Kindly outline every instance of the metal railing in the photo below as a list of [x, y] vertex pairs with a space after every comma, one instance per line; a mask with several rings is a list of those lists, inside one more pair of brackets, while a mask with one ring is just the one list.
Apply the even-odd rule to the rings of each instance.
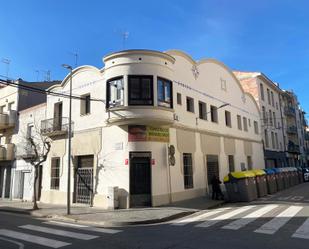
[[64, 134], [68, 132], [69, 120], [68, 118], [64, 117], [60, 117], [58, 118], [54, 118], [43, 120], [41, 122], [41, 134], [45, 135], [60, 134]]
[[296, 144], [290, 141], [289, 140], [288, 147], [288, 151], [290, 152], [299, 153], [300, 152], [300, 148], [299, 145]]
[[288, 126], [287, 131], [287, 133], [293, 134], [297, 134], [297, 127], [295, 126]]
[[293, 107], [285, 107], [284, 112], [285, 115], [294, 116], [296, 115], [295, 110], [295, 108]]

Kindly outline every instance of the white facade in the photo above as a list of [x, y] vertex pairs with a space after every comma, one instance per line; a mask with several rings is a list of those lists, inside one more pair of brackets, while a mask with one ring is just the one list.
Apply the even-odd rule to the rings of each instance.
[[[218, 173], [221, 179], [231, 170], [242, 170], [250, 168], [264, 168], [263, 148], [261, 138], [261, 128], [258, 105], [250, 94], [245, 93], [239, 82], [230, 70], [220, 62], [213, 60], [194, 61], [191, 57], [180, 51], [169, 51], [164, 53], [146, 50], [128, 50], [109, 55], [104, 58], [105, 67], [100, 70], [91, 66], [85, 66], [75, 69], [72, 74], [67, 76], [60, 85], [50, 88], [49, 90], [68, 94], [71, 76], [74, 96], [82, 96], [83, 99], [73, 99], [72, 121], [74, 129], [72, 141], [72, 155], [73, 161], [71, 186], [73, 202], [92, 204], [96, 206], [109, 207], [111, 198], [110, 187], [118, 186], [118, 193], [119, 207], [126, 208], [145, 204], [155, 206], [203, 195], [209, 191], [208, 184], [212, 173]], [[43, 171], [42, 202], [65, 203], [67, 187], [67, 136], [68, 98], [49, 95], [47, 101], [46, 120], [43, 124], [44, 133], [53, 139], [51, 151]], [[175, 147], [175, 166], [169, 166], [168, 149], [171, 144]], [[136, 179], [149, 179], [143, 183]], [[138, 189], [144, 189], [145, 193], [138, 193]], [[59, 170], [55, 177], [55, 169]], [[87, 102], [89, 94], [91, 100]]]
[[[38, 152], [41, 153], [43, 143], [42, 138], [40, 134], [40, 130], [41, 120], [44, 120], [46, 115], [46, 103], [44, 103], [19, 112], [19, 128], [17, 133], [12, 136], [12, 141], [15, 145], [15, 160], [14, 167], [12, 171], [12, 199], [21, 199], [25, 201], [32, 201], [33, 197], [34, 169], [32, 165], [30, 164], [29, 159], [34, 156], [34, 151], [31, 147], [29, 141], [27, 137], [32, 137], [37, 145]], [[44, 171], [43, 165], [39, 168], [39, 175], [43, 169]], [[38, 182], [38, 190], [40, 193], [40, 185]]]

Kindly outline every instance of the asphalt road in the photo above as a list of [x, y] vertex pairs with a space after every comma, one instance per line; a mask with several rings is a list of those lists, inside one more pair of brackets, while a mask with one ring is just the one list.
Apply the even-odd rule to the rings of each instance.
[[217, 249], [221, 248], [238, 249], [278, 249], [309, 249], [309, 183], [300, 185], [271, 197], [264, 198], [257, 202], [239, 205], [227, 205], [222, 208], [198, 212], [190, 216], [163, 224], [128, 227], [120, 227], [110, 229], [80, 226], [37, 219], [28, 216], [0, 213], [0, 249], [6, 249], [16, 248], [23, 249], [52, 248], [101, 249], [106, 248], [110, 249], [117, 248], [123, 249], [162, 248], [168, 249], [177, 248], [198, 248]]

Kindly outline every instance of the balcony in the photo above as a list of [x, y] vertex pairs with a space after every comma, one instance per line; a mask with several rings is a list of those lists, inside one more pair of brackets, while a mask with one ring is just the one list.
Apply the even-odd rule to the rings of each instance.
[[25, 142], [25, 143], [20, 146], [20, 147], [18, 146], [16, 150], [16, 158], [20, 158], [25, 159], [33, 158], [35, 155], [33, 148], [31, 148], [31, 146], [29, 142]]
[[152, 125], [170, 125], [174, 123], [177, 118], [174, 114], [174, 110], [169, 108], [150, 106], [124, 106], [112, 108], [108, 110], [108, 117], [106, 123], [114, 125], [126, 125], [131, 124]]
[[290, 141], [289, 140], [288, 147], [288, 152], [293, 153], [298, 153], [298, 154], [300, 153], [300, 149], [299, 145], [296, 144]]
[[0, 146], [0, 161], [7, 161], [14, 160], [15, 158], [15, 145], [11, 143], [9, 144], [7, 144], [3, 146]]
[[17, 112], [12, 110], [6, 113], [1, 113], [0, 116], [0, 130], [11, 128], [15, 126], [17, 113]]
[[296, 115], [295, 108], [291, 107], [285, 107], [284, 112], [285, 115], [287, 116], [291, 116], [295, 117]]
[[66, 135], [68, 132], [69, 123], [69, 119], [67, 118], [61, 117], [59, 118], [54, 118], [43, 120], [41, 122], [41, 133], [42, 135], [51, 137], [60, 136]]
[[287, 131], [288, 134], [297, 134], [297, 127], [295, 126], [288, 126]]

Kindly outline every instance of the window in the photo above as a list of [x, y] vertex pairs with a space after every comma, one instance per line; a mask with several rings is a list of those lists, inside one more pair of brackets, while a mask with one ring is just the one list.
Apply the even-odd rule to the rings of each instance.
[[265, 142], [265, 147], [269, 147], [269, 142], [268, 133], [266, 129], [264, 130]]
[[263, 85], [264, 84], [260, 83], [260, 90], [261, 98], [264, 102], [264, 92]]
[[51, 189], [59, 190], [60, 176], [60, 158], [58, 157], [53, 157], [51, 160]]
[[4, 113], [5, 107], [5, 105], [1, 105], [3, 106], [0, 106], [0, 112], [1, 114]]
[[268, 88], [267, 90], [268, 104], [271, 104], [270, 94], [270, 90]]
[[231, 120], [231, 113], [229, 111], [225, 111], [225, 122], [227, 127], [232, 127]]
[[265, 107], [263, 106], [262, 105], [262, 109], [263, 123], [266, 124], [267, 124], [268, 121], [267, 120]]
[[87, 95], [83, 95], [81, 101], [81, 115], [90, 114], [90, 107], [91, 103], [90, 98], [90, 94], [85, 94]]
[[27, 131], [27, 136], [26, 134], [27, 138], [29, 138], [33, 137], [34, 133], [33, 135], [34, 127], [34, 125], [32, 124], [28, 124]]
[[251, 156], [247, 156], [247, 162], [248, 170], [252, 170], [252, 160]]
[[274, 95], [272, 91], [271, 92], [271, 103], [273, 107], [275, 106], [274, 103]]
[[227, 90], [226, 81], [227, 80], [221, 79], [221, 89], [225, 91]]
[[186, 103], [187, 111], [194, 113], [194, 99], [190, 97], [187, 97], [186, 99]]
[[184, 184], [184, 188], [186, 189], [193, 188], [193, 171], [192, 158], [192, 154], [190, 153], [183, 153], [183, 162]]
[[272, 126], [273, 125], [272, 114], [271, 110], [269, 110], [269, 125]]
[[118, 78], [114, 78], [107, 81], [107, 96], [106, 107], [109, 108], [120, 106], [124, 105], [124, 87], [123, 78], [121, 77], [116, 77]]
[[254, 128], [255, 134], [259, 134], [258, 123], [257, 121], [254, 121]]
[[247, 118], [245, 117], [243, 117], [243, 123], [244, 131], [248, 131], [248, 129]]
[[179, 93], [177, 93], [177, 103], [178, 105], [182, 105], [182, 95]]
[[276, 108], [278, 111], [278, 102], [276, 102]]
[[275, 149], [275, 143], [274, 132], [271, 132], [271, 136], [272, 148]]
[[279, 149], [279, 146], [278, 135], [279, 134], [275, 133], [275, 137], [276, 149]]
[[131, 105], [153, 105], [153, 77], [151, 76], [132, 76], [132, 75], [128, 77], [128, 104]]
[[211, 121], [217, 123], [218, 123], [218, 116], [217, 107], [211, 105], [210, 107], [211, 117]]
[[199, 101], [199, 118], [205, 120], [207, 120], [207, 110], [206, 103]]
[[229, 168], [229, 172], [234, 172], [235, 171], [234, 156], [232, 155], [228, 155], [228, 162]]
[[274, 111], [273, 113], [273, 122], [275, 129], [276, 127], [276, 116]]
[[251, 119], [248, 119], [248, 126], [251, 127]]
[[15, 102], [11, 102], [9, 103], [8, 104], [8, 111], [10, 111], [14, 109], [13, 106]]
[[242, 126], [241, 117], [240, 115], [237, 115], [237, 119], [238, 129], [241, 130], [242, 130]]
[[168, 107], [169, 108], [173, 108], [172, 91], [172, 82], [168, 80], [160, 78], [158, 78], [157, 83], [158, 104], [158, 106]]

